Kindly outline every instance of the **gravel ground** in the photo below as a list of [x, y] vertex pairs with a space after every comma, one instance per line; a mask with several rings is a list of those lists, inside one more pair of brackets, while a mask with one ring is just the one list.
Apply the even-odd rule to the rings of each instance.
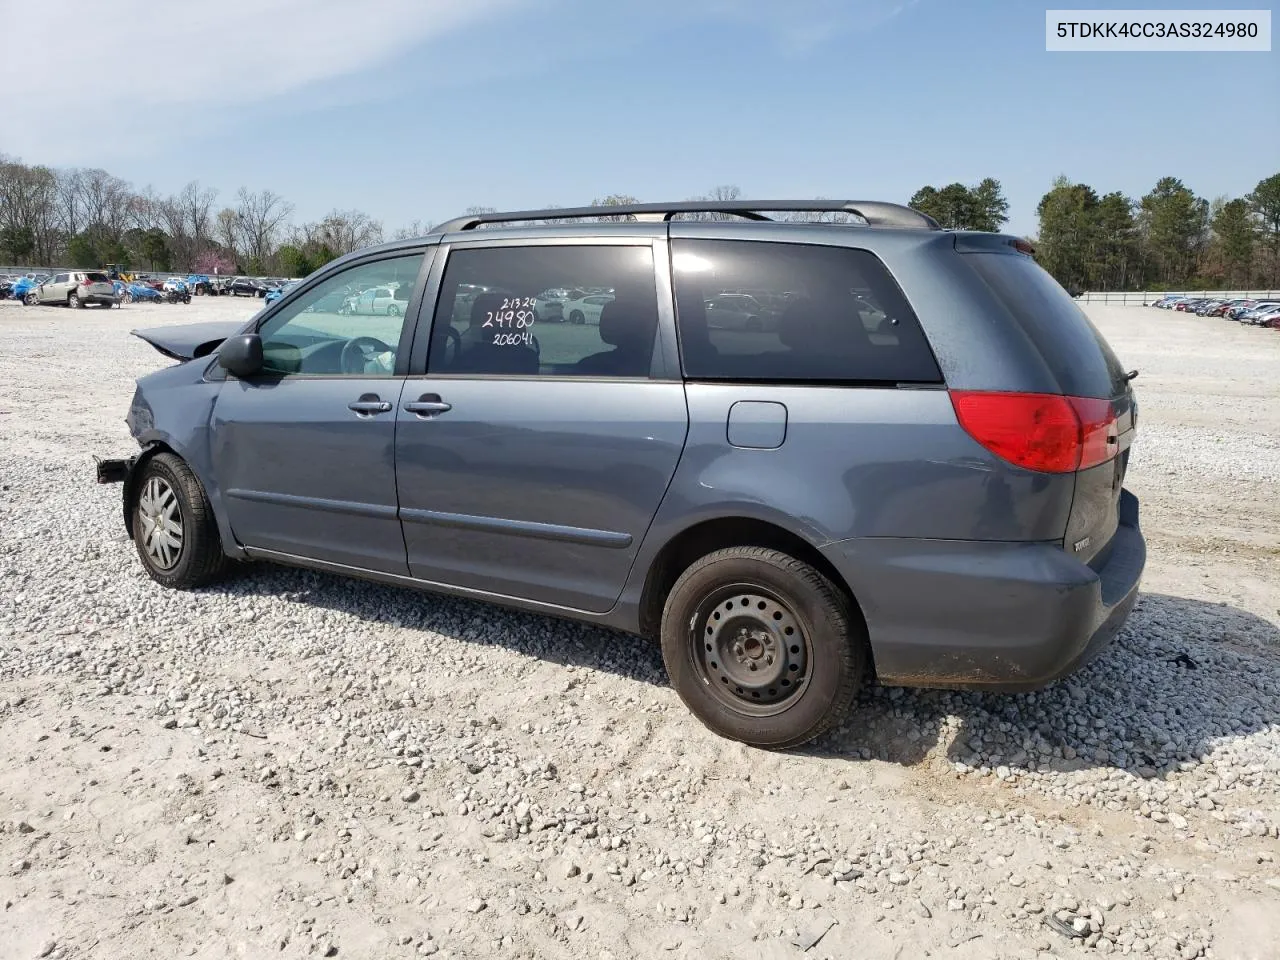
[[168, 362], [126, 332], [132, 327], [250, 315], [257, 302], [199, 298], [190, 305], [75, 311], [0, 303], [0, 892], [4, 902], [0, 957], [735, 957], [1016, 958], [1104, 952], [1163, 958], [1273, 958], [1280, 954], [1280, 436], [1280, 335], [1146, 308], [1092, 307], [1091, 314], [1138, 377], [1141, 434], [1130, 468], [1152, 554], [1139, 607], [1113, 649], [1081, 674], [1037, 695], [1001, 696], [877, 689], [863, 693], [847, 723], [802, 753], [766, 754], [713, 738], [682, 709], [650, 644], [618, 633], [459, 601], [259, 564], [216, 590], [166, 592], [145, 578], [120, 523], [119, 488], [94, 485], [91, 456], [130, 452], [124, 418], [135, 377]]

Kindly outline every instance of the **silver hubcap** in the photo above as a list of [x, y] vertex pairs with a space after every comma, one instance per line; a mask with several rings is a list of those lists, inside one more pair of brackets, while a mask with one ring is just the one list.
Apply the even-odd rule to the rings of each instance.
[[144, 548], [149, 558], [160, 569], [169, 569], [175, 565], [180, 555], [183, 541], [182, 515], [176, 494], [165, 480], [153, 475], [146, 482], [138, 502], [138, 518], [142, 525], [142, 535]]

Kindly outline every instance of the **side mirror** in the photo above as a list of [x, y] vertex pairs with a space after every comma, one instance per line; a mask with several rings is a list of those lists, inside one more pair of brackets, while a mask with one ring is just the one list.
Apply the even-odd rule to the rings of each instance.
[[264, 363], [262, 339], [254, 333], [229, 337], [220, 347], [218, 353], [218, 364], [235, 376], [242, 378], [250, 377], [262, 371]]

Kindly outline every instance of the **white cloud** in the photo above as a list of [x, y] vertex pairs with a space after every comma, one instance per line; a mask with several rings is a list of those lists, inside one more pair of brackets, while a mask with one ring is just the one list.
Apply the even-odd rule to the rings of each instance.
[[[529, 2], [525, 0], [117, 0], [105, 5], [99, 0], [21, 0], [7, 5], [5, 21], [10, 30], [0, 65], [0, 85], [19, 112], [6, 123], [4, 152], [27, 156], [32, 162], [82, 162], [85, 152], [100, 157], [106, 140], [157, 136], [165, 107], [242, 108], [267, 101], [325, 80], [357, 74], [421, 44]], [[75, 119], [95, 113], [149, 115], [156, 121], [150, 132], [124, 127], [92, 133], [95, 125]], [[30, 41], [59, 23], [48, 45]], [[32, 25], [26, 40], [11, 31], [19, 22]]]
[[920, 0], [787, 0], [783, 2], [748, 0], [704, 0], [708, 10], [723, 17], [753, 24], [774, 34], [785, 54], [801, 54], [843, 35], [868, 31], [891, 20], [916, 4]]

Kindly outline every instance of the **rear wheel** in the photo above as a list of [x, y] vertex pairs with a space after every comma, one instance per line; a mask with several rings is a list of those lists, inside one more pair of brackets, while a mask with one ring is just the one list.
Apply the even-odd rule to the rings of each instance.
[[180, 458], [170, 453], [160, 453], [148, 460], [140, 469], [132, 512], [132, 529], [137, 552], [149, 577], [166, 587], [187, 589], [211, 583], [224, 574], [228, 561], [222, 549], [214, 516], [197, 478]]
[[580, 310], [575, 310], [570, 313], [569, 318], [570, 323], [580, 325], [585, 323], [585, 316]]
[[387, 316], [399, 316], [401, 311], [397, 305], [393, 304], [388, 306], [387, 311]]
[[710, 729], [723, 736], [768, 750], [798, 746], [820, 735], [845, 715], [866, 673], [865, 639], [847, 597], [816, 568], [779, 551], [754, 546], [719, 550], [696, 561], [678, 578], [665, 603], [661, 629], [662, 654], [673, 685], [689, 709]]
[[32, 306], [38, 304], [38, 299], [36, 293], [28, 293], [23, 299], [23, 304], [26, 306]]

